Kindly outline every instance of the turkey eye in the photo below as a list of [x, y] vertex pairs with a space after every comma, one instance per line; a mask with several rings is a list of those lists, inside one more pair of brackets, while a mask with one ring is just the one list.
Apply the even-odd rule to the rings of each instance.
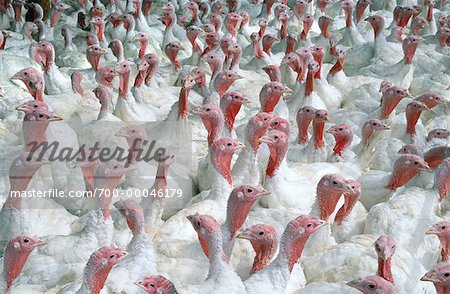
[[232, 146], [232, 143], [227, 143], [227, 146]]
[[278, 122], [274, 122], [274, 124], [276, 127], [279, 123]]
[[133, 130], [132, 129], [132, 133], [135, 133], [137, 131]]
[[113, 73], [113, 70], [110, 70], [110, 73]]
[[264, 118], [264, 121], [267, 121], [267, 118]]
[[377, 123], [374, 123], [371, 125], [376, 126], [377, 126]]
[[233, 97], [236, 99], [240, 98], [236, 95], [236, 96]]
[[310, 112], [309, 108], [308, 110], [307, 108], [306, 112]]
[[310, 223], [308, 224], [307, 225], [308, 228], [312, 226], [312, 224]]
[[117, 169], [118, 168], [117, 164], [115, 167], [114, 165], [114, 169]]
[[274, 136], [274, 139], [278, 139], [279, 137], [278, 136]]
[[123, 67], [125, 68], [126, 66], [124, 63]]
[[196, 226], [200, 227], [201, 223], [200, 225], [200, 221], [197, 221], [196, 224]]
[[446, 277], [446, 278], [450, 276], [450, 273], [446, 273], [445, 272], [444, 277]]
[[24, 239], [23, 242], [25, 243], [29, 243], [29, 239]]
[[28, 73], [26, 72], [24, 72], [24, 75], [28, 75]]
[[227, 76], [231, 78], [233, 76], [230, 74]]
[[249, 188], [250, 189], [247, 189], [248, 194], [249, 193], [253, 192], [253, 190]]
[[264, 233], [265, 232], [261, 231], [258, 233], [260, 236], [264, 235]]
[[368, 286], [370, 289], [374, 289], [375, 287], [375, 285], [371, 284]]
[[152, 283], [150, 283], [149, 286], [153, 288], [156, 286]]
[[419, 164], [419, 162], [415, 161], [414, 163], [415, 165]]
[[343, 128], [339, 128], [339, 131], [343, 131]]
[[441, 228], [443, 231], [446, 227], [447, 226], [442, 226]]
[[401, 91], [397, 90], [397, 93], [400, 94], [400, 92]]
[[336, 181], [331, 182], [335, 185], [339, 184], [336, 182], [338, 181]]
[[38, 108], [38, 105], [35, 105], [32, 107], [37, 108]]
[[43, 118], [45, 116], [42, 114], [40, 114], [39, 117]]
[[212, 109], [208, 108], [205, 110], [209, 112], [209, 111]]
[[113, 254], [112, 253], [109, 257], [111, 258], [109, 259], [112, 259], [116, 256]]

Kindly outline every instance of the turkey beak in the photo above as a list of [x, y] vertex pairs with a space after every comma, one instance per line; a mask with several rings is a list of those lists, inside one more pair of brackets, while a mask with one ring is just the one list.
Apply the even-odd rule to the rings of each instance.
[[320, 228], [328, 224], [327, 223], [327, 222], [323, 220], [321, 220], [320, 219], [319, 224], [317, 228]]
[[293, 90], [286, 86], [284, 87], [285, 89], [283, 91], [284, 94], [289, 94], [293, 92]]
[[17, 112], [18, 111], [22, 111], [25, 112], [27, 109], [27, 107], [23, 104], [16, 107]]
[[119, 132], [114, 135], [114, 136], [118, 137], [122, 137], [127, 138], [128, 136], [128, 135], [125, 129], [120, 130]]
[[141, 288], [145, 290], [144, 283], [142, 280], [138, 280], [134, 282], [134, 284]]
[[18, 72], [15, 74], [9, 79], [14, 80], [20, 80], [21, 79], [21, 75], [20, 72]]
[[264, 189], [257, 195], [261, 196], [270, 195], [271, 193], [271, 192], [265, 189]]
[[427, 272], [420, 280], [422, 281], [437, 282], [439, 283], [439, 280], [435, 277], [433, 272]]
[[236, 236], [236, 238], [242, 239], [251, 240], [253, 239], [250, 231], [246, 230]]
[[272, 143], [272, 141], [270, 137], [266, 136], [262, 136], [259, 140], [259, 142], [268, 144]]
[[331, 129], [326, 130], [326, 133], [331, 134], [335, 133], [334, 132], [334, 130], [330, 128]]
[[238, 75], [235, 80], [243, 79], [245, 77]]
[[194, 115], [201, 115], [203, 113], [201, 108], [199, 108], [192, 110], [191, 114], [192, 113]]
[[238, 150], [238, 149], [242, 149], [248, 147], [246, 145], [240, 142], [239, 142], [235, 149]]
[[420, 171], [427, 172], [432, 172], [431, 168], [429, 167], [428, 163], [426, 163], [423, 165], [424, 166], [420, 168]]
[[424, 233], [427, 235], [435, 235], [439, 233], [439, 232], [434, 229], [434, 227], [433, 227], [429, 229]]
[[34, 247], [42, 246], [47, 244], [48, 243], [40, 239], [37, 239], [34, 245]]
[[248, 97], [244, 96], [243, 99], [243, 103], [247, 104], [245, 105], [250, 105], [251, 103], [251, 101]]
[[390, 127], [384, 124], [383, 124], [381, 128], [381, 130], [390, 130]]
[[371, 17], [367, 17], [363, 20], [365, 21], [369, 21], [369, 18]]
[[50, 117], [49, 121], [62, 121], [64, 118], [62, 116], [55, 114], [54, 114]]

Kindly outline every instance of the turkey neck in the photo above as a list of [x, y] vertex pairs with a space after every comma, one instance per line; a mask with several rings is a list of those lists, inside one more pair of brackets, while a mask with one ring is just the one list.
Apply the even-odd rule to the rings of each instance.
[[341, 224], [350, 213], [357, 202], [359, 198], [359, 194], [344, 194], [344, 204], [339, 210], [336, 214], [335, 218], [334, 222], [338, 225], [342, 225]]
[[305, 97], [307, 97], [311, 95], [311, 94], [314, 90], [314, 76], [316, 73], [316, 72], [309, 70], [307, 75], [305, 89]]
[[252, 274], [262, 270], [263, 269], [268, 265], [272, 257], [275, 253], [277, 249], [277, 242], [268, 242], [263, 244], [259, 244], [261, 243], [255, 241], [251, 241], [252, 246], [256, 254], [250, 273]]
[[[18, 277], [24, 266], [26, 262], [31, 251], [29, 252], [21, 252], [17, 254], [9, 254], [5, 253], [3, 264], [2, 278], [6, 283], [6, 289], [5, 293], [9, 293], [11, 287], [14, 280]], [[6, 250], [14, 248], [9, 248], [10, 244], [8, 244]]]
[[435, 283], [434, 283], [436, 290], [437, 294], [445, 294], [450, 293], [450, 285], [443, 285]]
[[9, 196], [6, 200], [4, 204], [4, 208], [11, 209], [20, 210], [22, 202], [22, 197], [17, 197], [17, 195], [13, 194], [13, 191], [22, 192], [26, 191], [30, 181], [39, 168], [27, 168], [26, 170], [24, 169], [17, 172], [10, 171], [10, 191]]
[[309, 31], [312, 25], [312, 22], [303, 22], [303, 29], [301, 33], [300, 38], [302, 41], [306, 41]]
[[140, 42], [139, 54], [139, 58], [143, 58], [145, 54], [148, 44], [148, 41], [144, 41]]
[[329, 218], [334, 211], [339, 200], [342, 194], [342, 192], [341, 191], [337, 191], [334, 189], [330, 189], [326, 187], [323, 185], [318, 185], [316, 191], [317, 203], [319, 208], [320, 214], [320, 218], [323, 220], [328, 221]]
[[103, 22], [94, 26], [97, 28], [97, 36], [99, 41], [102, 42], [104, 41], [105, 37], [104, 32], [104, 28], [105, 26]]
[[450, 241], [448, 238], [439, 236], [439, 238], [441, 245], [441, 261], [444, 262], [448, 262], [450, 258]]
[[230, 240], [225, 240], [225, 242], [231, 241], [234, 237], [237, 231], [243, 224], [248, 215], [251, 208], [255, 201], [248, 199], [238, 199], [237, 195], [232, 198], [230, 197], [228, 202], [227, 209], [227, 213], [226, 220], [223, 226], [228, 230], [229, 236], [228, 236]]
[[127, 71], [127, 72], [120, 74], [119, 75], [119, 97], [125, 99], [127, 99], [127, 97], [129, 90], [129, 85], [130, 71]]
[[362, 1], [358, 1], [356, 5], [356, 22], [359, 23], [363, 15], [365, 10], [369, 3], [367, 2]]
[[254, 40], [253, 43], [253, 50], [256, 58], [258, 59], [262, 59], [263, 57], [263, 52], [262, 48], [261, 48], [258, 40]]
[[210, 237], [209, 235], [205, 240], [208, 248], [208, 257], [210, 264], [209, 271], [209, 275], [212, 273], [216, 273], [220, 271], [222, 269], [223, 265], [227, 263], [227, 260], [224, 254], [222, 247], [222, 236], [219, 230], [219, 232], [218, 232], [213, 232]]
[[281, 21], [280, 36], [280, 40], [286, 40], [286, 38], [288, 35], [287, 24], [287, 20], [283, 20]]
[[351, 135], [348, 136], [340, 137], [337, 139], [336, 140], [335, 146], [333, 149], [334, 155], [342, 156], [342, 154], [345, 150], [345, 149], [349, 147], [352, 141], [353, 136]]
[[299, 118], [297, 121], [297, 123], [299, 131], [298, 140], [298, 144], [305, 145], [308, 141], [308, 129], [313, 119], [307, 116], [303, 116]]
[[108, 113], [112, 113], [114, 108], [112, 101], [110, 98], [111, 97], [107, 97], [103, 99], [100, 99], [101, 106], [99, 116], [99, 118], [103, 117]]
[[402, 48], [403, 46], [404, 58], [404, 63], [407, 64], [412, 64], [413, 58], [415, 54], [418, 44], [417, 43], [409, 44], [405, 44], [405, 42], [404, 41]]
[[81, 167], [82, 172], [88, 189], [89, 191], [94, 192], [93, 181], [93, 176], [97, 167], [98, 166], [94, 164], [91, 166], [85, 167]]
[[211, 146], [213, 142], [219, 138], [222, 132], [224, 121], [224, 119], [222, 115], [217, 121], [212, 122], [208, 119], [204, 119], [202, 118], [203, 123], [208, 132], [208, 145]]
[[325, 122], [314, 120], [313, 121], [313, 129], [314, 147], [315, 149], [324, 148], [325, 146], [324, 138], [323, 136], [324, 132]]
[[394, 281], [391, 270], [391, 258], [383, 259], [382, 257], [378, 257], [378, 268], [377, 275], [392, 283], [394, 283]]
[[219, 176], [218, 180], [222, 181], [222, 178], [226, 180], [229, 185], [232, 186], [231, 166], [231, 162], [233, 154], [226, 153], [222, 152], [211, 152], [211, 161], [216, 170], [219, 174]]
[[143, 85], [145, 78], [145, 76], [147, 72], [147, 70], [140, 70], [136, 76], [133, 87], [135, 88], [139, 88]]
[[319, 68], [317, 72], [315, 73], [314, 78], [316, 79], [320, 79], [321, 77], [321, 72], [323, 59], [323, 55], [320, 53], [318, 54], [313, 54], [313, 57], [315, 61], [319, 64]]
[[46, 121], [33, 121], [25, 120], [23, 121], [22, 130], [23, 134], [25, 143], [27, 150], [32, 150], [33, 147], [37, 144], [47, 141], [47, 137], [45, 133], [50, 122]]
[[333, 75], [343, 70], [345, 59], [344, 57], [339, 57], [336, 62], [330, 70], [329, 73]]
[[286, 229], [281, 239], [280, 247], [280, 251], [277, 257], [274, 261], [275, 264], [280, 264], [284, 267], [287, 266], [287, 271], [291, 272], [298, 259], [300, 258], [305, 245], [307, 240], [309, 236], [305, 234], [302, 237], [295, 240], [291, 232]]
[[191, 88], [186, 87], [182, 87], [180, 91], [178, 107], [178, 120], [183, 119], [187, 119], [188, 113], [188, 98]]
[[295, 39], [291, 38], [287, 38], [286, 45], [285, 54], [293, 53], [294, 51], [294, 50], [296, 44]]
[[347, 29], [348, 28], [352, 27], [353, 25], [352, 14], [353, 16], [353, 9], [351, 6], [350, 8], [344, 9], [345, 19]]
[[394, 191], [398, 188], [404, 185], [415, 176], [419, 173], [418, 171], [411, 169], [400, 169], [394, 166], [394, 170], [391, 175], [389, 180], [388, 183], [385, 188], [390, 189], [388, 190]]
[[288, 148], [288, 142], [285, 144], [277, 147], [269, 146], [270, 151], [270, 155], [268, 163], [266, 170], [266, 176], [272, 178], [275, 176], [276, 172], [285, 158]]
[[231, 102], [224, 110], [225, 121], [227, 126], [228, 132], [229, 130], [230, 134], [233, 129], [235, 118], [238, 113], [239, 112], [242, 105], [241, 103], [237, 103]]
[[416, 134], [416, 125], [418, 121], [422, 111], [414, 110], [407, 110], [406, 113], [406, 118], [407, 122], [406, 133], [412, 136]]
[[77, 293], [99, 294], [104, 285], [108, 275], [112, 267], [110, 265], [102, 266], [100, 261], [96, 258], [91, 256], [88, 262], [84, 271], [83, 278], [83, 282], [81, 288]]
[[329, 39], [330, 37], [330, 33], [328, 32], [329, 26], [330, 23], [327, 21], [323, 22], [319, 22], [319, 27], [324, 38]]
[[381, 113], [380, 118], [383, 119], [387, 119], [392, 112], [403, 98], [404, 97], [398, 96], [392, 96], [384, 97], [384, 95], [383, 93], [381, 109]]
[[159, 67], [159, 63], [157, 60], [154, 64], [150, 64], [148, 70], [147, 68], [147, 73], [145, 79], [145, 83], [148, 87], [150, 84], [151, 80], [155, 74], [157, 70]]

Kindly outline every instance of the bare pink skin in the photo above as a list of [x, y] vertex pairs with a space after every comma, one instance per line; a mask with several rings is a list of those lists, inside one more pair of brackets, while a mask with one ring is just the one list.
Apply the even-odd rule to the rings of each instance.
[[321, 46], [316, 45], [316, 46], [311, 47], [311, 52], [314, 59], [318, 64], [319, 65], [319, 69], [316, 73], [314, 77], [316, 79], [320, 79], [321, 77], [321, 72], [322, 64], [325, 53], [323, 47]]
[[132, 165], [136, 164], [137, 159], [140, 153], [140, 150], [144, 149], [143, 141], [146, 140], [146, 134], [144, 129], [138, 125], [129, 125], [118, 132], [114, 136], [125, 138], [127, 142], [129, 147], [129, 151], [127, 160], [126, 164]]
[[260, 39], [259, 35], [255, 32], [251, 34], [251, 38], [253, 49], [253, 53], [256, 59], [261, 59], [263, 58], [263, 51], [260, 45]]
[[353, 26], [353, 12], [355, 4], [351, 1], [349, 0], [343, 0], [341, 3], [341, 8], [343, 9], [345, 17], [346, 25], [347, 29], [348, 28]]
[[188, 113], [188, 98], [190, 91], [195, 84], [195, 80], [193, 76], [191, 75], [187, 75], [182, 82], [182, 86], [180, 91], [178, 103], [178, 120], [183, 119], [187, 119]]
[[208, 145], [211, 147], [214, 142], [219, 139], [221, 134], [222, 128], [224, 121], [224, 117], [220, 107], [212, 104], [204, 104], [199, 108], [193, 111], [194, 114], [198, 114], [201, 118], [208, 132]]
[[275, 228], [269, 225], [263, 224], [259, 224], [248, 228], [238, 235], [237, 238], [249, 240], [256, 254], [253, 263], [250, 273], [251, 274], [258, 272], [265, 268], [270, 262], [275, 254], [277, 250], [278, 242], [278, 236]]
[[140, 88], [144, 83], [146, 74], [149, 67], [149, 65], [145, 59], [140, 59], [137, 63], [137, 67], [138, 71], [137, 75], [136, 75], [133, 87], [138, 88]]
[[301, 256], [302, 252], [307, 241], [312, 234], [325, 224], [324, 221], [315, 216], [306, 215], [302, 215], [289, 222], [281, 238], [280, 245], [280, 250], [279, 255], [282, 254], [288, 263], [287, 265], [290, 272], [292, 272], [293, 267]]
[[16, 24], [17, 22], [22, 22], [22, 10], [24, 3], [24, 1], [22, 0], [14, 0], [12, 1], [12, 5], [14, 12], [14, 16]]
[[396, 293], [397, 290], [393, 284], [381, 277], [377, 276], [368, 276], [368, 277], [356, 279], [349, 282], [346, 284], [349, 286], [359, 290], [360, 291], [365, 294], [389, 293]]
[[337, 43], [337, 39], [336, 36], [332, 35], [328, 40], [329, 40], [329, 46], [330, 46], [329, 50], [329, 54], [333, 56], [336, 55], [337, 48], [336, 47]]
[[34, 68], [26, 68], [16, 73], [11, 79], [16, 79], [20, 80], [24, 83], [28, 90], [35, 100], [39, 101], [43, 101], [44, 93], [44, 79], [42, 75], [39, 71]]
[[222, 65], [223, 63], [221, 58], [219, 54], [215, 52], [211, 52], [204, 56], [204, 58], [205, 60], [209, 66], [211, 71], [211, 77], [214, 78], [215, 78], [220, 71], [222, 71]]
[[27, 188], [32, 178], [42, 165], [46, 164], [47, 162], [38, 158], [37, 155], [33, 155], [32, 153], [24, 152], [13, 160], [9, 169], [10, 192], [5, 202], [3, 207], [6, 209], [20, 210], [22, 206], [22, 201], [21, 197], [14, 197], [11, 191], [26, 191]]
[[340, 156], [344, 155], [343, 154], [348, 148], [351, 144], [353, 137], [353, 133], [348, 125], [344, 124], [340, 124], [334, 126], [327, 130], [327, 133], [329, 133], [333, 135], [335, 139], [335, 145], [333, 149], [334, 155]]
[[444, 145], [445, 146], [437, 146], [430, 149], [424, 154], [424, 159], [428, 164], [431, 169], [434, 169], [438, 167], [446, 157], [450, 156], [450, 148]]
[[407, 105], [405, 113], [407, 122], [406, 129], [406, 133], [411, 136], [415, 136], [416, 134], [416, 129], [415, 127], [419, 119], [421, 114], [423, 110], [428, 110], [427, 106], [421, 102], [417, 101], [412, 101]]
[[385, 22], [383, 17], [378, 15], [374, 15], [365, 19], [365, 21], [368, 21], [372, 27], [374, 31], [374, 37], [376, 38], [382, 34], [384, 30], [385, 26]]
[[93, 157], [99, 155], [97, 154], [88, 154], [90, 155], [86, 158], [79, 158], [79, 161], [76, 162], [76, 167], [80, 167], [82, 171], [86, 186], [87, 190], [92, 192], [93, 194], [94, 192], [94, 175], [97, 168], [100, 163], [101, 162], [97, 159]]
[[3, 30], [1, 30], [0, 37], [0, 50], [4, 50], [5, 49], [6, 41], [8, 37], [8, 34]]
[[232, 60], [230, 66], [230, 70], [235, 70], [239, 65], [240, 60], [242, 56], [242, 50], [240, 46], [236, 43], [233, 43], [228, 49], [229, 52]]
[[343, 194], [344, 198], [344, 205], [340, 208], [336, 214], [334, 222], [338, 225], [341, 225], [344, 220], [349, 216], [360, 197], [361, 190], [361, 186], [359, 182], [355, 180], [346, 180], [346, 183], [349, 184], [353, 192], [348, 192]]
[[268, 130], [268, 132], [274, 130], [276, 130], [282, 132], [289, 138], [290, 132], [290, 125], [288, 120], [275, 116], [271, 121]]
[[103, 48], [97, 45], [92, 45], [88, 47], [86, 51], [86, 56], [88, 61], [91, 65], [94, 71], [98, 71], [100, 67], [100, 59], [102, 55], [106, 54], [106, 50]]
[[303, 0], [296, 0], [294, 6], [293, 10], [294, 14], [297, 18], [298, 19], [300, 19], [300, 17], [305, 9], [308, 5], [308, 2], [307, 2]]
[[[27, 150], [32, 150], [33, 146], [33, 142], [38, 144], [44, 142], [47, 138], [45, 134], [49, 123], [53, 121], [59, 121], [63, 119], [62, 117], [57, 115], [50, 111], [45, 107], [39, 107], [32, 110], [24, 109], [22, 105], [17, 108], [17, 110], [26, 112], [25, 113], [24, 121], [22, 125], [22, 131], [24, 138], [25, 143]], [[32, 102], [28, 102], [25, 104], [34, 103]]]
[[302, 18], [303, 24], [303, 29], [301, 33], [300, 38], [302, 41], [306, 41], [309, 31], [310, 30], [314, 20], [313, 16], [309, 14], [304, 14]]
[[135, 282], [135, 284], [145, 290], [147, 293], [152, 294], [174, 294], [178, 293], [175, 287], [171, 281], [167, 279], [160, 275], [155, 276], [145, 277], [144, 278]]
[[50, 42], [46, 41], [42, 41], [32, 48], [33, 56], [36, 62], [41, 63], [44, 65], [44, 73], [46, 73], [46, 75], [52, 66], [53, 66], [55, 58], [55, 51], [53, 46]]
[[247, 25], [248, 25], [250, 18], [249, 14], [246, 12], [245, 11], [241, 11], [242, 12], [239, 12], [240, 17], [241, 15], [241, 21], [239, 29], [241, 32], [243, 28]]
[[100, 67], [97, 71], [95, 77], [96, 81], [101, 85], [111, 88], [113, 87], [112, 82], [112, 81], [117, 75], [114, 68], [110, 66], [105, 66], [107, 67]]
[[268, 25], [268, 21], [265, 19], [260, 19], [258, 23], [258, 24], [260, 28], [257, 34], [258, 34], [258, 39], [262, 38], [264, 36], [265, 32], [266, 29]]
[[317, 8], [319, 8], [319, 10], [323, 13], [325, 12], [326, 6], [331, 2], [328, 0], [318, 0], [317, 3]]
[[341, 176], [337, 174], [330, 174], [323, 176], [317, 185], [316, 192], [317, 201], [320, 213], [320, 219], [327, 221], [334, 211], [339, 200], [342, 194], [346, 193], [353, 192], [351, 185], [347, 183], [346, 179]]
[[201, 50], [198, 44], [197, 39], [198, 35], [200, 31], [198, 27], [194, 26], [189, 26], [186, 30], [186, 35], [188, 39], [192, 46], [192, 50], [195, 52], [200, 52]]
[[367, 145], [374, 132], [377, 131], [389, 130], [390, 128], [381, 121], [377, 119], [371, 119], [364, 124], [361, 130], [362, 138], [361, 136], [362, 144]]
[[334, 20], [330, 17], [325, 15], [323, 15], [319, 17], [318, 24], [321, 31], [321, 33], [323, 36], [323, 37], [328, 39], [330, 36], [329, 31], [328, 33], [329, 26], [332, 22]]
[[4, 255], [3, 266], [3, 270], [2, 275], [6, 282], [6, 293], [9, 293], [13, 282], [18, 277], [24, 266], [30, 254], [36, 247], [41, 246], [45, 244], [45, 242], [39, 239], [26, 236], [18, 236], [9, 240], [6, 246]]
[[422, 37], [416, 36], [410, 36], [406, 38], [405, 38], [402, 45], [403, 50], [404, 54], [404, 60], [405, 64], [412, 64], [412, 61], [416, 51], [418, 44], [424, 40]]
[[95, 17], [99, 17], [103, 18], [103, 9], [101, 7], [97, 6], [93, 6], [90, 10], [89, 12], [89, 16], [92, 18]]
[[440, 197], [440, 201], [441, 201], [446, 197], [450, 195], [450, 159], [448, 156], [447, 158], [443, 160], [437, 172], [435, 180], [435, 185], [439, 193]]
[[278, 82], [270, 82], [266, 84], [265, 84], [261, 90], [259, 96], [259, 98], [261, 106], [261, 111], [266, 112], [273, 112], [273, 111], [275, 107], [278, 103], [281, 97], [284, 93], [289, 93], [290, 91], [287, 87], [282, 84]]
[[411, 27], [411, 34], [416, 36], [419, 35], [420, 31], [424, 29], [426, 27], [427, 23], [427, 22], [424, 17], [418, 16], [412, 20]]
[[317, 73], [320, 72], [320, 65], [315, 60], [308, 65], [308, 71], [306, 79], [305, 93], [305, 97], [307, 97], [311, 95], [314, 91], [314, 78]]
[[217, 33], [222, 26], [222, 19], [220, 14], [212, 13], [211, 15], [210, 13], [209, 19], [214, 28], [216, 33]]
[[81, 71], [76, 71], [72, 73], [71, 77], [72, 89], [74, 92], [79, 94], [83, 96], [84, 94], [83, 87], [82, 89], [81, 83], [83, 79], [83, 75]]
[[257, 152], [261, 143], [259, 139], [265, 134], [274, 116], [270, 113], [262, 112], [253, 116], [250, 120], [247, 126], [246, 131], [246, 138], [250, 145], [253, 150], [255, 156]]
[[193, 22], [195, 23], [199, 22], [198, 13], [199, 8], [197, 3], [193, 1], [189, 1], [186, 5], [191, 15], [192, 19]]
[[226, 127], [230, 133], [233, 129], [235, 119], [243, 103], [251, 102], [246, 96], [239, 92], [235, 91], [225, 94], [221, 99], [220, 106], [224, 115]]
[[84, 270], [83, 280], [83, 284], [80, 291], [84, 290], [92, 294], [99, 294], [102, 289], [111, 270], [113, 266], [120, 262], [126, 255], [126, 252], [121, 250], [118, 248], [105, 246], [100, 248], [91, 255], [88, 261]]
[[208, 257], [211, 263], [221, 259], [228, 263], [229, 261], [225, 255], [222, 248], [223, 245], [222, 238], [221, 228], [217, 221], [212, 216], [208, 215], [200, 215], [198, 212], [194, 215], [190, 215], [186, 217], [191, 223], [198, 235], [198, 238], [203, 250]]
[[450, 281], [448, 276], [447, 275], [450, 271], [450, 264], [446, 262], [441, 262], [436, 264], [435, 264], [432, 269], [427, 272], [421, 279], [421, 281], [428, 281], [433, 282], [434, 285], [436, 289], [437, 294], [445, 294], [450, 292]]
[[418, 147], [414, 144], [405, 144], [398, 152], [398, 154], [411, 154], [420, 155]]
[[221, 72], [217, 75], [217, 76], [214, 81], [214, 88], [219, 96], [220, 97], [222, 97], [235, 81], [244, 78], [235, 72], [230, 70], [226, 70]]
[[416, 13], [415, 9], [411, 7], [402, 7], [400, 11], [399, 20], [397, 24], [398, 26], [402, 27], [406, 27], [413, 14]]
[[51, 14], [50, 25], [51, 27], [55, 27], [59, 19], [66, 7], [62, 2], [61, 2], [54, 4], [51, 10]]
[[156, 73], [156, 72], [159, 67], [159, 59], [157, 55], [152, 53], [148, 54], [146, 54], [143, 58], [146, 60], [149, 65], [145, 79], [145, 82], [146, 86], [150, 86], [151, 80]]
[[314, 148], [317, 149], [323, 148], [325, 147], [324, 136], [324, 131], [325, 123], [329, 121], [328, 118], [328, 114], [326, 110], [317, 110], [315, 113], [315, 117], [313, 120], [313, 130]]
[[447, 47], [450, 37], [450, 27], [440, 27], [437, 32], [436, 35], [436, 39], [438, 43], [441, 48]]
[[300, 58], [298, 55], [292, 52], [291, 53], [287, 53], [283, 58], [281, 64], [285, 64], [289, 66], [291, 69], [297, 73], [297, 81], [301, 81], [304, 70], [301, 63]]
[[269, 146], [270, 155], [266, 170], [266, 176], [273, 178], [277, 171], [277, 170], [284, 159], [287, 153], [289, 143], [287, 135], [283, 132], [276, 130], [271, 130], [265, 135], [261, 137], [260, 141], [265, 143]]
[[305, 145], [307, 144], [309, 140], [308, 135], [308, 129], [310, 125], [315, 117], [315, 114], [316, 110], [314, 107], [310, 106], [305, 106], [301, 108], [297, 112], [296, 116], [296, 120], [299, 132], [298, 137], [298, 144]]
[[[224, 243], [229, 244], [231, 243], [235, 236], [237, 231], [239, 230], [244, 223], [254, 203], [261, 197], [271, 193], [261, 188], [256, 186], [250, 185], [243, 185], [233, 189], [229, 197], [227, 207], [227, 214], [224, 231], [223, 233]], [[230, 257], [232, 249], [232, 246], [224, 246], [224, 250], [226, 255]]]
[[99, 45], [99, 41], [97, 35], [95, 34], [88, 34], [85, 39], [87, 47], [88, 46], [95, 45]]
[[404, 185], [408, 182], [415, 176], [421, 172], [424, 171], [428, 172], [430, 169], [429, 165], [420, 156], [412, 154], [406, 154], [398, 158], [395, 163], [393, 172], [391, 174], [390, 179], [388, 183], [384, 188], [394, 191], [398, 188]]
[[163, 11], [159, 16], [159, 20], [166, 26], [166, 30], [174, 26], [176, 20], [176, 16], [174, 12], [170, 11]]
[[427, 230], [425, 234], [435, 235], [439, 238], [441, 245], [441, 262], [448, 262], [450, 259], [450, 222], [445, 220], [440, 222], [439, 222], [434, 225], [428, 230]]
[[138, 32], [140, 33], [137, 33], [135, 38], [137, 42], [138, 40], [139, 45], [139, 49], [138, 58], [140, 58], [140, 59], [144, 57], [148, 44], [149, 38], [147, 33], [143, 32]]
[[294, 51], [295, 45], [296, 47], [297, 40], [293, 37], [289, 35], [285, 38], [287, 39], [286, 44], [285, 54], [293, 53]]
[[336, 62], [331, 68], [329, 72], [332, 76], [337, 73], [343, 70], [343, 69], [345, 62], [345, 58], [346, 54], [344, 50], [342, 49], [337, 49], [336, 53], [338, 57]]
[[122, 16], [122, 22], [123, 26], [128, 33], [133, 27], [134, 22], [135, 24], [134, 16], [132, 14], [128, 13]]
[[179, 59], [178, 58], [178, 53], [182, 48], [181, 43], [177, 42], [179, 41], [174, 41], [169, 43], [168, 43], [165, 48], [165, 52], [172, 64], [177, 71], [182, 69], [182, 65]]
[[237, 33], [237, 31], [236, 27], [238, 23], [241, 19], [240, 15], [236, 13], [232, 12], [230, 13], [228, 13], [225, 18], [225, 23], [228, 30], [233, 38], [236, 37]]
[[365, 10], [372, 2], [369, 0], [358, 0], [356, 4], [356, 23], [359, 23], [361, 20]]
[[287, 14], [285, 13], [287, 12], [283, 12], [278, 16], [278, 20], [281, 24], [280, 31], [280, 38], [281, 40], [285, 40], [287, 38], [288, 34], [288, 21], [289, 19]]
[[230, 53], [229, 49], [234, 43], [234, 42], [231, 38], [227, 37], [223, 37], [220, 42], [220, 46], [225, 56], [225, 61], [226, 63], [229, 59], [231, 54]]
[[119, 77], [119, 97], [126, 99], [127, 99], [127, 95], [129, 91], [129, 81], [131, 69], [131, 65], [128, 61], [124, 60], [116, 64], [116, 69], [115, 69]]
[[409, 94], [407, 90], [402, 88], [398, 86], [390, 86], [392, 87], [387, 87], [383, 92], [383, 94], [381, 100], [381, 110], [380, 119], [387, 119], [401, 100], [404, 98], [409, 96]]
[[125, 217], [128, 226], [132, 232], [134, 236], [141, 234], [145, 232], [144, 223], [144, 213], [142, 208], [139, 203], [131, 199], [126, 199], [124, 200], [120, 200], [114, 203], [114, 205], [119, 211], [123, 217]]
[[[88, 24], [87, 23], [86, 21], [87, 17], [86, 13], [83, 12], [83, 11], [79, 11], [77, 15], [77, 27], [81, 28], [82, 29], [87, 29]], [[83, 10], [85, 9], [84, 7]], [[83, 1], [85, 0], [81, 0]]]
[[280, 82], [281, 80], [281, 75], [280, 68], [276, 65], [267, 65], [262, 68], [263, 71], [268, 75], [271, 82]]
[[276, 41], [280, 40], [275, 36], [271, 34], [266, 34], [262, 39], [262, 47], [264, 52], [271, 56], [271, 52], [270, 49], [275, 41]]
[[427, 136], [427, 142], [431, 141], [433, 139], [448, 139], [450, 136], [450, 131], [446, 129], [434, 129], [429, 132]]
[[145, 17], [149, 16], [149, 14], [151, 7], [153, 3], [153, 0], [143, 0], [142, 3], [142, 11]]
[[391, 259], [394, 254], [396, 249], [396, 245], [394, 241], [391, 237], [387, 236], [380, 236], [375, 242], [375, 249], [377, 253], [378, 257], [378, 268], [377, 275], [394, 284], [394, 281], [391, 270]]
[[302, 48], [297, 49], [295, 53], [299, 56], [300, 65], [297, 80], [303, 83], [306, 79], [307, 70], [309, 65], [311, 61], [312, 56], [311, 52], [309, 48], [304, 47]]
[[210, 52], [214, 51], [217, 47], [219, 44], [218, 40], [220, 39], [220, 35], [216, 32], [210, 32], [206, 33], [206, 39], [205, 37], [206, 46], [201, 56], [203, 57], [204, 56]]

